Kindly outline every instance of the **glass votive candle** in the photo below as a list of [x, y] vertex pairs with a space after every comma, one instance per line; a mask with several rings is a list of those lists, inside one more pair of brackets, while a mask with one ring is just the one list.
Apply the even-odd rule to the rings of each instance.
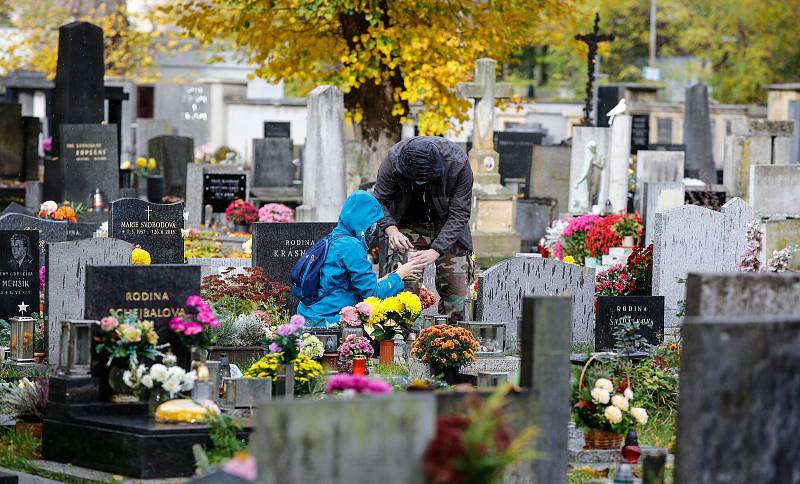
[[357, 375], [364, 376], [366, 369], [366, 356], [362, 355], [356, 355], [353, 359], [353, 369], [352, 374]]

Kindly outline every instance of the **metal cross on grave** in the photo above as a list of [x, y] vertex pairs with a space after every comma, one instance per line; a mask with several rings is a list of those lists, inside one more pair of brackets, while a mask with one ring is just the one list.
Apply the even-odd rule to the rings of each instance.
[[499, 183], [498, 155], [494, 150], [493, 139], [495, 99], [510, 98], [513, 94], [513, 89], [510, 83], [496, 83], [496, 61], [489, 58], [477, 59], [474, 82], [460, 83], [456, 86], [461, 97], [475, 99], [475, 107], [473, 121], [472, 148], [469, 154], [473, 170], [476, 171], [476, 182], [482, 182]]
[[150, 215], [152, 211], [152, 210], [148, 205], [145, 211], [147, 213], [147, 217], [148, 223], [150, 220]]
[[592, 119], [592, 104], [594, 92], [595, 66], [599, 43], [613, 41], [616, 37], [612, 34], [604, 34], [599, 32], [599, 22], [600, 20], [599, 13], [596, 13], [592, 32], [587, 34], [578, 34], [573, 39], [583, 42], [588, 46], [587, 63], [587, 77], [585, 102], [583, 118], [581, 122], [581, 126], [594, 126]]

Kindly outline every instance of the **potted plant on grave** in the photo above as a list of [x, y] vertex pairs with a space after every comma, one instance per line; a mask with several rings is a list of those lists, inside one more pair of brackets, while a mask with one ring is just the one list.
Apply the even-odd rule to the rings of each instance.
[[[368, 359], [374, 354], [374, 350], [368, 338], [351, 334], [345, 337], [338, 349], [339, 357], [337, 364], [337, 370], [341, 373], [353, 373], [354, 360], [357, 358], [362, 359]], [[368, 370], [365, 366], [363, 374], [369, 374]]]
[[354, 306], [345, 306], [340, 312], [340, 318], [339, 325], [342, 331], [342, 339], [351, 334], [358, 336], [364, 335], [364, 327], [369, 324], [372, 316], [372, 306], [364, 302], [360, 302]]
[[475, 354], [479, 349], [479, 344], [470, 331], [462, 327], [446, 325], [437, 325], [422, 330], [419, 336], [412, 345], [412, 355], [430, 367], [432, 375], [438, 376], [443, 375], [444, 380], [449, 384], [457, 384], [458, 371], [462, 366], [475, 361]]
[[233, 232], [249, 233], [251, 224], [258, 220], [258, 209], [251, 203], [241, 199], [236, 199], [226, 209], [226, 220], [233, 225]]
[[279, 325], [274, 331], [267, 334], [264, 343], [268, 352], [272, 354], [276, 355], [278, 363], [277, 371], [277, 375], [285, 377], [286, 390], [294, 387], [294, 379], [293, 364], [300, 354], [302, 346], [303, 329], [305, 324], [304, 318], [298, 314], [291, 317], [290, 322]]
[[124, 382], [123, 377], [125, 371], [131, 368], [135, 368], [142, 361], [154, 361], [159, 354], [156, 347], [159, 338], [152, 321], [138, 320], [135, 314], [111, 311], [109, 316], [104, 317], [98, 324], [98, 329], [93, 339], [95, 343], [95, 351], [98, 355], [107, 356], [105, 367], [109, 367], [108, 374], [108, 383], [112, 392], [111, 400], [116, 403], [131, 403], [139, 400]]
[[602, 216], [591, 214], [571, 218], [561, 233], [560, 239], [556, 243], [553, 250], [554, 256], [560, 259], [566, 256], [572, 256], [576, 263], [583, 265], [587, 254], [585, 246], [585, 239], [590, 228], [602, 218]]
[[278, 203], [267, 203], [258, 209], [258, 222], [277, 223], [291, 223], [293, 220], [293, 214], [292, 209], [285, 205]]
[[622, 247], [634, 247], [639, 245], [644, 227], [638, 213], [634, 213], [636, 214], [623, 216], [612, 228], [618, 236], [622, 237]]
[[216, 334], [213, 330], [220, 326], [210, 306], [199, 295], [191, 295], [185, 301], [185, 314], [180, 317], [173, 317], [169, 323], [169, 330], [175, 334], [181, 343], [183, 351], [174, 351], [178, 356], [179, 366], [195, 368], [203, 367], [208, 357], [209, 349], [214, 343], [216, 339]]
[[379, 357], [382, 364], [392, 363], [394, 359], [394, 339], [396, 335], [407, 334], [422, 311], [422, 304], [418, 295], [405, 291], [397, 295], [381, 300], [374, 297], [367, 298], [364, 303], [370, 306], [372, 310], [370, 319], [364, 327], [365, 331], [370, 338], [379, 343]]
[[16, 420], [15, 428], [17, 432], [26, 431], [30, 432], [32, 436], [41, 439], [42, 435], [42, 424], [48, 399], [49, 382], [46, 376], [32, 379], [24, 378], [14, 383], [6, 383], [0, 384], [0, 412], [9, 415]]
[[173, 354], [164, 355], [163, 363], [157, 363], [149, 367], [143, 364], [138, 365], [125, 371], [123, 375], [123, 381], [132, 391], [148, 398], [148, 415], [155, 416], [157, 407], [163, 402], [177, 398], [181, 394], [188, 394], [193, 389], [197, 374], [194, 370], [188, 372], [176, 365], [177, 359]]
[[338, 374], [331, 377], [326, 384], [325, 393], [329, 395], [343, 394], [347, 395], [360, 394], [384, 394], [392, 392], [392, 386], [382, 380], [369, 378], [360, 375]]
[[56, 202], [49, 200], [42, 203], [36, 215], [40, 218], [56, 221], [77, 222], [77, 217], [85, 212], [85, 207], [81, 204], [74, 206], [66, 200], [60, 207]]
[[[303, 353], [300, 353], [292, 363], [292, 370], [294, 377], [294, 395], [309, 395], [316, 384], [317, 379], [323, 375], [324, 371], [321, 364]], [[244, 373], [244, 378], [270, 378], [276, 383], [279, 379], [282, 364], [279, 361], [279, 355], [275, 353], [268, 353], [249, 367]], [[273, 392], [277, 391], [276, 385], [273, 385]]]
[[642, 426], [647, 423], [648, 415], [645, 409], [637, 405], [629, 380], [622, 378], [614, 379], [613, 374], [603, 366], [598, 369], [589, 367], [594, 359], [590, 359], [583, 367], [573, 389], [572, 401], [573, 405], [573, 417], [577, 426], [584, 430], [585, 449], [619, 449], [626, 434], [637, 426]]

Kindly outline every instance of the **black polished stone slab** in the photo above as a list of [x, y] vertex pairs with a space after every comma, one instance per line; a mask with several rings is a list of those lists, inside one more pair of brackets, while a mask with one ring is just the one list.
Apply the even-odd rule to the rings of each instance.
[[49, 378], [49, 383], [48, 402], [67, 404], [82, 403], [91, 403], [98, 401], [99, 391], [99, 383], [96, 378], [89, 376], [76, 376], [54, 375]]
[[595, 351], [614, 350], [615, 342], [614, 331], [622, 318], [629, 318], [635, 321], [650, 322], [650, 328], [642, 328], [639, 334], [645, 338], [649, 344], [656, 345], [663, 341], [664, 335], [664, 296], [624, 296], [618, 297], [602, 296], [597, 298], [598, 302], [595, 329]]
[[0, 216], [0, 229], [23, 230], [39, 230], [39, 245], [40, 261], [44, 261], [44, 253], [45, 243], [56, 242], [64, 242], [92, 238], [100, 225], [96, 223], [72, 222], [49, 220], [17, 213], [12, 213]]
[[76, 204], [80, 203], [90, 207], [95, 189], [100, 189], [108, 201], [118, 198], [119, 188], [119, 161], [117, 131], [116, 125], [85, 124], [61, 124], [60, 129], [60, 157], [57, 161], [63, 172], [63, 189], [60, 197], [51, 198], [55, 200], [68, 200]]
[[264, 138], [291, 138], [291, 122], [277, 122], [265, 121], [263, 125], [264, 129]]
[[544, 136], [544, 132], [503, 131], [499, 131], [494, 133], [494, 146], [499, 155], [499, 172], [503, 181], [509, 178], [525, 179], [527, 187], [530, 180], [531, 170], [533, 155], [533, 147], [542, 144]]
[[182, 235], [184, 203], [180, 202], [171, 204], [159, 204], [131, 198], [112, 201], [109, 220], [109, 236], [115, 238], [139, 245], [151, 255], [151, 264], [179, 264], [184, 262], [184, 248]]
[[186, 187], [187, 164], [194, 161], [194, 141], [192, 137], [163, 135], [152, 138], [148, 141], [148, 150], [149, 156], [155, 158], [162, 168], [164, 177], [166, 194], [176, 196], [185, 199]]
[[202, 221], [205, 222], [205, 205], [212, 205], [214, 213], [224, 213], [228, 206], [234, 201], [238, 199], [247, 200], [247, 175], [244, 173], [203, 173], [203, 181], [202, 208], [201, 213]]
[[290, 286], [291, 282], [291, 270], [298, 259], [317, 241], [328, 235], [335, 227], [336, 223], [318, 222], [298, 222], [296, 223], [256, 223], [252, 225], [252, 249], [253, 265], [262, 268], [266, 276], [271, 280]]
[[21, 105], [16, 103], [0, 103], [0, 177], [12, 178], [18, 180], [25, 180], [23, 123], [21, 111]]
[[0, 230], [0, 318], [7, 321], [13, 316], [29, 316], [33, 313], [39, 311], [39, 268], [40, 254], [38, 249], [39, 245], [39, 232], [35, 230]]

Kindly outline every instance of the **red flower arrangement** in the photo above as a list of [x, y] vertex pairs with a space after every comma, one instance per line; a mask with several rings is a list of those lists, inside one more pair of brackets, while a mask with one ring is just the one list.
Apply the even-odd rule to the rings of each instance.
[[631, 294], [636, 288], [636, 283], [635, 278], [628, 273], [625, 266], [618, 264], [596, 275], [596, 296], [622, 296]]
[[226, 210], [226, 220], [230, 221], [238, 225], [250, 225], [258, 220], [258, 209], [251, 203], [241, 199], [237, 199], [228, 206]]
[[625, 215], [609, 215], [596, 222], [588, 231], [585, 241], [585, 248], [590, 257], [596, 257], [604, 254], [608, 254], [609, 248], [620, 245], [622, 238], [612, 229]]

